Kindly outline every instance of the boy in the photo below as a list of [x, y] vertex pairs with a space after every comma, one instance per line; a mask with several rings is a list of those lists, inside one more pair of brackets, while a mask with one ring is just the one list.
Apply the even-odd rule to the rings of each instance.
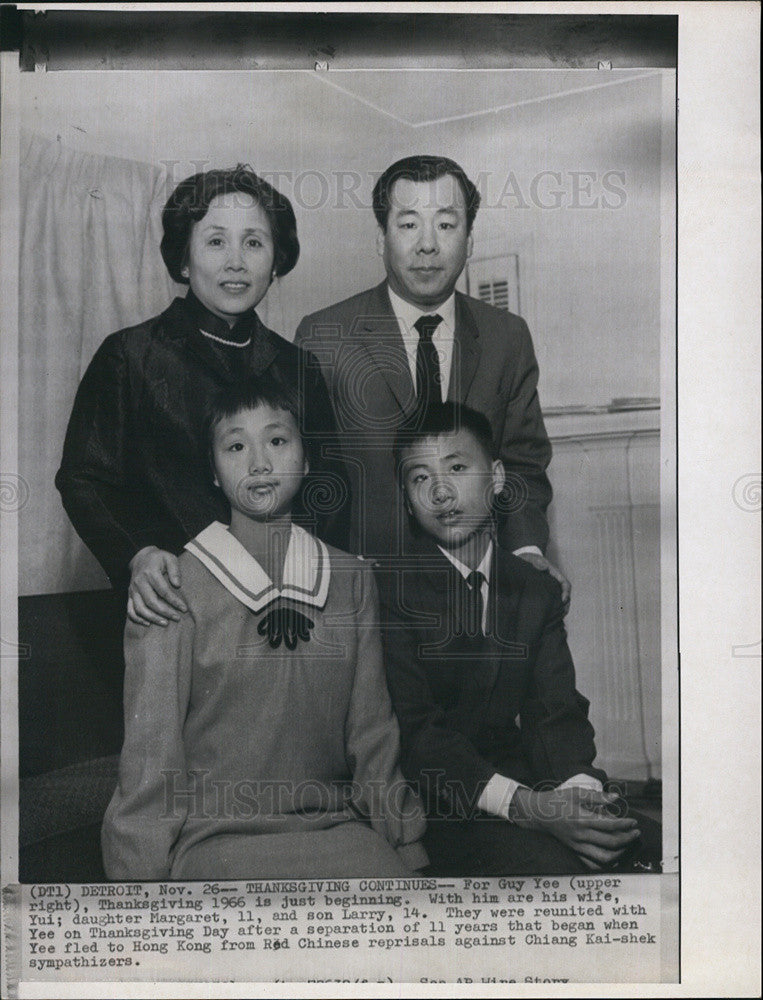
[[292, 507], [309, 470], [293, 390], [254, 379], [224, 390], [213, 405], [208, 423], [215, 482], [231, 504], [231, 526], [214, 522], [187, 544], [180, 560], [189, 612], [165, 628], [128, 623], [125, 638], [125, 735], [118, 787], [106, 813], [102, 834], [105, 871], [111, 879], [401, 876], [427, 863], [420, 841], [425, 823], [420, 803], [407, 789], [398, 768], [399, 735], [384, 682], [375, 587], [371, 572], [360, 560], [331, 548], [291, 522]]
[[624, 804], [603, 790], [604, 772], [594, 767], [594, 732], [587, 718], [588, 703], [575, 689], [574, 668], [567, 645], [560, 588], [554, 580], [497, 546], [493, 536], [493, 506], [505, 483], [504, 465], [494, 458], [488, 419], [464, 405], [448, 402], [431, 406], [418, 424], [401, 427], [395, 446], [396, 469], [416, 538], [406, 560], [383, 567], [379, 580], [386, 621], [383, 633], [388, 683], [401, 728], [403, 773], [420, 786], [428, 807], [426, 843], [434, 875], [571, 873], [615, 865], [641, 845], [637, 819], [622, 814]]

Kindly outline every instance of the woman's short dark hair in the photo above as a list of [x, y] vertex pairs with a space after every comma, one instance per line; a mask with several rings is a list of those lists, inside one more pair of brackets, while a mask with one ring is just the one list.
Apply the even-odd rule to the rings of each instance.
[[269, 220], [274, 246], [274, 272], [279, 277], [290, 272], [298, 260], [300, 249], [294, 212], [290, 201], [269, 183], [255, 174], [248, 166], [239, 164], [235, 168], [212, 170], [198, 173], [181, 181], [168, 199], [162, 214], [163, 236], [160, 247], [162, 256], [173, 281], [188, 284], [188, 278], [181, 273], [187, 263], [188, 249], [192, 226], [205, 216], [213, 199], [221, 195], [238, 192], [250, 195], [261, 207]]
[[377, 221], [382, 230], [386, 232], [387, 222], [390, 206], [390, 194], [395, 183], [402, 178], [417, 182], [427, 182], [436, 180], [443, 176], [450, 174], [458, 181], [465, 199], [467, 220], [467, 232], [471, 231], [481, 199], [476, 187], [459, 164], [447, 157], [426, 155], [418, 155], [401, 159], [389, 166], [379, 178], [374, 187], [372, 197], [373, 210]]

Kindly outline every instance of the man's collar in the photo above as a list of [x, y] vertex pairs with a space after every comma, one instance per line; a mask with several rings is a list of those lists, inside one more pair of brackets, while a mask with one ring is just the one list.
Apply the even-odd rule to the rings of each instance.
[[328, 551], [324, 543], [293, 523], [284, 563], [282, 588], [277, 589], [260, 564], [230, 532], [227, 527], [219, 522], [213, 522], [185, 546], [237, 600], [257, 613], [279, 597], [320, 608], [324, 607], [328, 594], [330, 575], [330, 563]]
[[455, 291], [439, 306], [430, 310], [423, 309], [405, 300], [395, 293], [388, 283], [387, 288], [393, 313], [399, 321], [403, 323], [407, 330], [413, 329], [414, 324], [419, 317], [423, 315], [439, 314], [442, 318], [444, 323], [451, 331], [455, 330]]

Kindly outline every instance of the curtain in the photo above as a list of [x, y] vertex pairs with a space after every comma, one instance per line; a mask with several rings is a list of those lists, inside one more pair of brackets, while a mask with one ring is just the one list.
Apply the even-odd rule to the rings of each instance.
[[108, 586], [105, 574], [72, 529], [54, 485], [68, 419], [78, 383], [97, 347], [110, 332], [138, 322], [165, 309], [177, 291], [160, 258], [161, 211], [171, 189], [166, 173], [160, 167], [111, 157], [82, 153], [30, 133], [22, 133], [20, 162], [21, 178], [19, 309], [19, 472], [29, 486], [29, 497], [19, 514], [19, 591], [21, 595], [91, 589]]

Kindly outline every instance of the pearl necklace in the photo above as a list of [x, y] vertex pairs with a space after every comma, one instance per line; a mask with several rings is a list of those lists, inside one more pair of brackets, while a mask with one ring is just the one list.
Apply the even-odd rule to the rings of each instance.
[[227, 346], [245, 348], [249, 346], [252, 340], [251, 336], [244, 342], [239, 342], [232, 340], [223, 338], [207, 332], [203, 330], [200, 330], [202, 335], [212, 340]]

